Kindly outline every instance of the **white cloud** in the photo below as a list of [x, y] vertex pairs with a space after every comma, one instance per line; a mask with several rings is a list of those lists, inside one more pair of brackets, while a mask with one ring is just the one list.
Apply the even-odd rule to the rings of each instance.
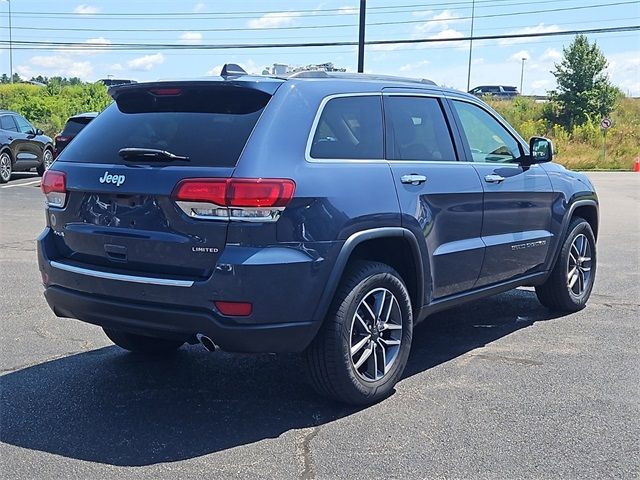
[[17, 71], [21, 76], [29, 78], [35, 75], [73, 77], [78, 77], [86, 81], [93, 71], [92, 63], [88, 61], [80, 61], [67, 55], [38, 55], [30, 58], [27, 65], [21, 65], [17, 67]]
[[402, 47], [402, 44], [377, 44], [375, 45], [368, 45], [367, 48], [368, 49], [372, 51], [393, 51], [398, 49]]
[[398, 71], [415, 75], [417, 71], [430, 64], [431, 62], [427, 60], [418, 61], [406, 64], [399, 67]]
[[414, 34], [418, 35], [440, 29], [441, 30], [449, 30], [451, 25], [468, 22], [468, 20], [452, 14], [450, 10], [444, 10], [436, 15], [434, 12], [426, 12], [431, 16], [425, 22], [414, 27]]
[[546, 60], [556, 61], [561, 59], [563, 54], [559, 51], [553, 48], [548, 48], [543, 54], [541, 57], [542, 62], [543, 61], [548, 61]]
[[338, 8], [338, 14], [345, 15], [351, 15], [358, 14], [359, 12], [359, 8], [355, 7], [345, 6]]
[[273, 13], [268, 13], [256, 19], [253, 19], [248, 22], [248, 26], [253, 29], [257, 29], [278, 27], [288, 25], [294, 21], [296, 17], [300, 16], [301, 12], [277, 12]]
[[202, 33], [198, 32], [184, 32], [180, 37], [180, 43], [185, 44], [192, 45], [201, 44], [203, 37]]
[[148, 71], [164, 62], [164, 55], [161, 53], [157, 53], [155, 54], [147, 55], [131, 60], [127, 62], [127, 67], [132, 70], [137, 71]]
[[551, 89], [554, 85], [553, 81], [549, 79], [539, 79], [541, 80], [536, 80], [531, 82], [531, 87], [533, 91], [540, 92], [544, 92]]
[[445, 39], [460, 38], [465, 37], [463, 33], [454, 29], [447, 28], [447, 29], [441, 31], [436, 34], [429, 37], [431, 39]]
[[74, 10], [74, 13], [84, 15], [89, 15], [97, 13], [101, 10], [100, 9], [99, 7], [84, 4], [80, 4], [82, 5], [78, 5]]
[[206, 8], [206, 4], [202, 2], [199, 2], [194, 6], [192, 11], [195, 13], [199, 13], [203, 12]]
[[509, 57], [509, 60], [521, 62], [524, 57], [525, 60], [529, 60], [532, 58], [531, 57], [530, 53], [526, 50], [520, 50]]
[[633, 96], [640, 96], [640, 58], [637, 51], [627, 51], [607, 55], [608, 63], [607, 72], [613, 84], [619, 87], [625, 94], [629, 94]]
[[[556, 32], [561, 29], [556, 25], [549, 25], [545, 26], [542, 22], [536, 26], [532, 27], [526, 27], [516, 30], [508, 32], [504, 35], [528, 34], [545, 33]], [[502, 39], [497, 43], [501, 46], [507, 46], [516, 44], [521, 43], [529, 43], [536, 41], [536, 37], [526, 37], [522, 38], [512, 38]]]
[[[230, 62], [238, 65], [249, 74], [260, 74], [264, 68], [258, 66], [254, 60], [250, 59], [242, 62]], [[220, 64], [215, 66], [206, 72], [206, 75], [219, 76], [224, 65]]]
[[[93, 55], [105, 52], [105, 49], [99, 47], [109, 45], [112, 43], [109, 39], [102, 37], [97, 37], [95, 38], [91, 38], [84, 41], [85, 46], [80, 45], [74, 46], [63, 46], [56, 49], [67, 54], [80, 55]], [[98, 48], [90, 48], [94, 46]]]

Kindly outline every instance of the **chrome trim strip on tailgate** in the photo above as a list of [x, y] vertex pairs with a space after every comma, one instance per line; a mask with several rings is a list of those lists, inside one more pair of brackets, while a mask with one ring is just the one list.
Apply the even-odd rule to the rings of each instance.
[[136, 283], [181, 287], [191, 287], [194, 283], [194, 281], [169, 279], [153, 277], [148, 277], [120, 274], [105, 272], [78, 267], [54, 261], [49, 262], [52, 267], [69, 272], [99, 278]]

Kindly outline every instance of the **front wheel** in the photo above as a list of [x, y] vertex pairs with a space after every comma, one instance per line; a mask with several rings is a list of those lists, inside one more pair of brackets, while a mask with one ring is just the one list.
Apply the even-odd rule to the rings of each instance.
[[103, 328], [104, 332], [110, 340], [121, 348], [137, 353], [157, 355], [171, 353], [178, 349], [184, 342], [177, 341], [145, 336], [107, 328]]
[[413, 322], [411, 302], [407, 289], [399, 274], [389, 266], [381, 263], [368, 261], [357, 261], [350, 265], [337, 292], [329, 313], [316, 337], [306, 352], [306, 362], [310, 380], [314, 388], [320, 393], [346, 403], [360, 405], [373, 403], [387, 396], [403, 373], [411, 346]]
[[550, 309], [559, 311], [574, 312], [584, 308], [593, 288], [596, 271], [596, 248], [595, 237], [589, 223], [580, 217], [576, 217], [571, 222], [554, 267], [549, 277], [545, 283], [536, 287], [536, 293], [539, 300], [542, 304]]
[[43, 160], [41, 164], [36, 167], [36, 172], [37, 170], [38, 175], [42, 176], [46, 170], [48, 170], [53, 162], [54, 161], [53, 154], [50, 149], [45, 149], [43, 155]]

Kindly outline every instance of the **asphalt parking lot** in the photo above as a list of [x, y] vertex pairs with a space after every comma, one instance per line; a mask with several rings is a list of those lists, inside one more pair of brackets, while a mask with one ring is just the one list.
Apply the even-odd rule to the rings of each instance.
[[165, 360], [148, 360], [113, 346], [98, 328], [53, 316], [42, 297], [34, 240], [45, 224], [37, 176], [22, 173], [0, 188], [0, 297], [1, 301], [0, 358], [0, 473], [3, 478], [342, 478], [638, 478], [640, 474], [640, 249], [640, 173], [592, 173], [602, 203], [598, 269], [595, 290], [585, 311], [560, 317], [541, 307], [531, 289], [520, 289], [433, 316], [416, 329], [412, 352], [405, 376], [389, 399], [365, 409], [346, 408], [318, 398], [306, 385], [301, 363], [296, 356], [233, 356], [192, 346]]

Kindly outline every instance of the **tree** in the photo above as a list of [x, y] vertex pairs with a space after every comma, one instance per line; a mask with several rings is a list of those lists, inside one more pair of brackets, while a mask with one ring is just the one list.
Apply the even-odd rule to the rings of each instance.
[[563, 48], [563, 58], [560, 64], [555, 64], [555, 70], [551, 72], [556, 78], [558, 86], [557, 90], [549, 92], [549, 97], [555, 105], [559, 122], [568, 127], [582, 124], [589, 120], [598, 120], [602, 117], [607, 116], [614, 108], [621, 91], [612, 85], [605, 71], [608, 64], [606, 58], [595, 42], [591, 44], [585, 35], [578, 35], [568, 48]]

